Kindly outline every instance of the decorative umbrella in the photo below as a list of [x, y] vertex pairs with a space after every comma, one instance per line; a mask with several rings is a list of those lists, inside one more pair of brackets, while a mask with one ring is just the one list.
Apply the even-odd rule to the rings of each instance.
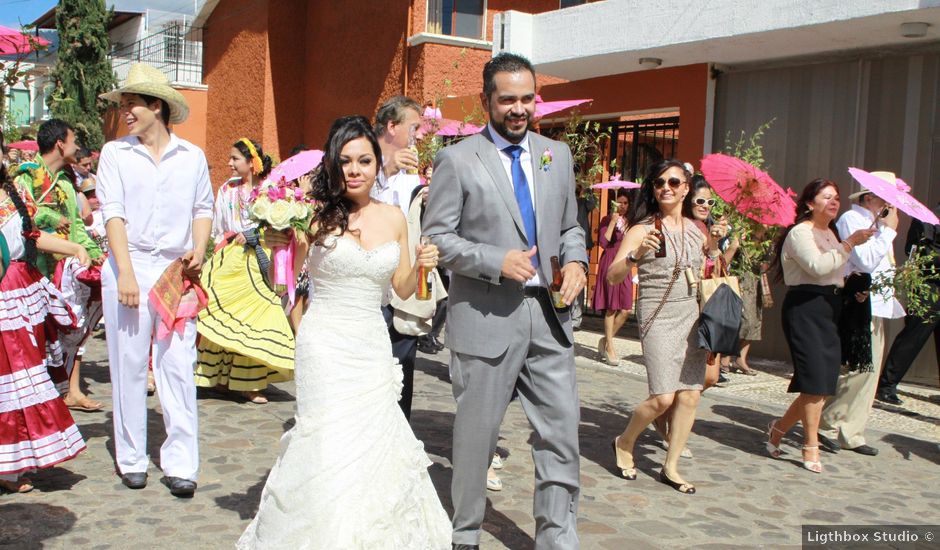
[[769, 225], [788, 226], [795, 222], [796, 212], [795, 193], [790, 189], [785, 190], [763, 171], [738, 158], [722, 154], [711, 154], [704, 157], [701, 162], [701, 171], [705, 178], [718, 195], [725, 201], [733, 205], [738, 212], [759, 223]]
[[0, 55], [10, 55], [31, 53], [34, 49], [34, 44], [44, 46], [49, 45], [49, 41], [38, 37], [31, 37], [15, 29], [0, 25]]
[[33, 151], [38, 152], [38, 145], [37, 141], [33, 140], [24, 140], [6, 144], [8, 148], [21, 150], [26, 151]]
[[287, 159], [276, 166], [271, 172], [267, 179], [276, 182], [282, 178], [286, 181], [293, 181], [308, 173], [317, 167], [321, 162], [324, 155], [323, 151], [317, 150], [305, 150]]
[[553, 101], [547, 102], [543, 101], [540, 95], [536, 95], [536, 104], [534, 118], [537, 120], [542, 118], [550, 114], [562, 111], [585, 103], [593, 101], [593, 99], [582, 99]]
[[914, 218], [931, 225], [940, 224], [940, 219], [928, 208], [908, 193], [912, 189], [902, 180], [889, 172], [876, 172], [870, 173], [854, 167], [847, 169], [853, 178], [863, 187], [888, 203]]
[[620, 180], [620, 174], [616, 173], [609, 181], [592, 185], [591, 184], [591, 189], [636, 189], [641, 187], [641, 184], [629, 181]]
[[465, 136], [479, 133], [484, 128], [466, 122], [443, 118], [440, 109], [426, 107], [422, 115], [423, 122], [419, 130], [419, 135], [425, 135], [432, 132], [436, 135], [448, 137], [453, 136]]

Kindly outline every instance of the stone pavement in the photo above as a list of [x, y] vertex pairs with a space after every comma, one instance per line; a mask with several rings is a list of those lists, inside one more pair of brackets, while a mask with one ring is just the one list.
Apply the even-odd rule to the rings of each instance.
[[[905, 415], [882, 410], [875, 413], [902, 419], [903, 423], [875, 422], [883, 431], [871, 430], [871, 443], [882, 450], [874, 459], [847, 452], [821, 455], [826, 471], [818, 476], [799, 467], [798, 438], [785, 439], [788, 460], [772, 460], [763, 453], [764, 430], [770, 418], [781, 413], [786, 403], [784, 376], [766, 372], [750, 380], [736, 375], [729, 386], [704, 393], [690, 446], [696, 458], [682, 461], [683, 474], [699, 488], [697, 495], [684, 496], [655, 480], [664, 454], [659, 438], [649, 430], [638, 442], [639, 479], [630, 483], [617, 477], [609, 441], [624, 428], [631, 410], [647, 392], [635, 340], [618, 339], [618, 350], [628, 357], [622, 368], [605, 367], [594, 361], [597, 333], [578, 332], [578, 367], [581, 408], [582, 493], [579, 528], [584, 549], [798, 547], [801, 524], [939, 523], [940, 491], [936, 483], [940, 458], [936, 411]], [[284, 429], [291, 425], [294, 407], [292, 384], [283, 384], [269, 393], [271, 404], [259, 406], [210, 392], [199, 394], [202, 471], [196, 496], [190, 500], [174, 499], [159, 482], [159, 469], [151, 467], [149, 487], [138, 492], [125, 489], [113, 471], [110, 398], [104, 342], [99, 334], [89, 347], [84, 376], [94, 397], [106, 403], [106, 413], [74, 413], [90, 449], [76, 459], [32, 476], [38, 489], [27, 495], [0, 495], [0, 549], [193, 548], [231, 548], [252, 516]], [[515, 402], [506, 414], [499, 445], [506, 456], [502, 492], [490, 494], [482, 548], [531, 549], [534, 526], [531, 510], [533, 468], [527, 444], [532, 434], [520, 406]], [[449, 512], [450, 434], [454, 410], [446, 368], [447, 355], [419, 356], [412, 424], [434, 463], [429, 471]], [[152, 397], [149, 427], [151, 456], [156, 458], [163, 434], [158, 398]], [[905, 388], [908, 400], [932, 408], [937, 391]]]

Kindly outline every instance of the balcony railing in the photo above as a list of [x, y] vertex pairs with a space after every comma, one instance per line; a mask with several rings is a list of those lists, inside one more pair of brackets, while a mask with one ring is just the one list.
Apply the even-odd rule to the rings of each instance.
[[203, 29], [198, 27], [185, 27], [181, 25], [169, 25], [159, 32], [148, 36], [132, 44], [115, 48], [111, 55], [113, 68], [120, 83], [124, 81], [131, 65], [138, 62], [145, 62], [162, 71], [172, 82], [182, 84], [202, 84], [203, 39]]

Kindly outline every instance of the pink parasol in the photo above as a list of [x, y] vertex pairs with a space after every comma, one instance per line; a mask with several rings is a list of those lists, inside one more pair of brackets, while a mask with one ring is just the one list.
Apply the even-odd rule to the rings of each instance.
[[534, 118], [537, 120], [554, 113], [558, 112], [586, 103], [593, 101], [593, 99], [580, 99], [570, 100], [552, 101], [546, 102], [542, 100], [541, 96], [537, 95], [536, 98], [536, 104]]
[[8, 148], [21, 150], [26, 151], [34, 151], [38, 152], [38, 145], [37, 141], [33, 140], [24, 140], [6, 144]]
[[419, 130], [419, 135], [425, 135], [433, 131], [435, 135], [448, 137], [455, 136], [465, 136], [474, 134], [482, 131], [482, 127], [465, 122], [443, 118], [440, 109], [426, 107], [422, 115], [423, 122]]
[[[909, 194], [910, 188], [904, 181], [890, 173], [882, 172], [870, 173], [854, 167], [847, 169], [853, 178], [864, 188], [910, 216], [930, 225], [940, 224], [940, 219], [928, 208]], [[880, 176], [895, 180], [890, 182]]]
[[641, 184], [628, 181], [624, 181], [620, 179], [620, 173], [613, 175], [612, 179], [606, 182], [591, 185], [591, 189], [636, 189], [641, 187]]
[[711, 154], [704, 157], [701, 162], [702, 174], [718, 195], [725, 201], [733, 205], [738, 212], [759, 223], [769, 225], [787, 226], [794, 223], [796, 214], [795, 193], [789, 189], [785, 190], [766, 173], [744, 161], [726, 154]]
[[15, 29], [0, 25], [0, 55], [9, 55], [30, 53], [35, 49], [33, 45], [48, 46], [50, 41], [37, 37], [31, 37]]
[[317, 150], [305, 150], [287, 159], [275, 167], [271, 172], [267, 179], [276, 182], [282, 178], [289, 182], [297, 179], [315, 169], [321, 162], [324, 155], [323, 151]]

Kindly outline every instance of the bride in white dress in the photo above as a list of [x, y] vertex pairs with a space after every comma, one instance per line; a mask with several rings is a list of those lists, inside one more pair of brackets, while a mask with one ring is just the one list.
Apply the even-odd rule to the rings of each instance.
[[[313, 296], [296, 334], [295, 372], [297, 409], [295, 426], [282, 437], [279, 456], [264, 486], [258, 513], [236, 544], [239, 549], [346, 549], [433, 550], [450, 548], [451, 526], [426, 469], [431, 463], [398, 406], [403, 371], [394, 358], [380, 306], [390, 287], [403, 299], [414, 293], [417, 265], [433, 268], [437, 263], [437, 249], [433, 246], [417, 247], [415, 267], [408, 252], [406, 223], [400, 209], [370, 200], [369, 193], [381, 163], [381, 150], [367, 120], [359, 116], [339, 118], [331, 129], [321, 170], [313, 185], [313, 195], [322, 205], [308, 235], [311, 244], [306, 258]], [[267, 245], [287, 244], [285, 236], [268, 231]]]

